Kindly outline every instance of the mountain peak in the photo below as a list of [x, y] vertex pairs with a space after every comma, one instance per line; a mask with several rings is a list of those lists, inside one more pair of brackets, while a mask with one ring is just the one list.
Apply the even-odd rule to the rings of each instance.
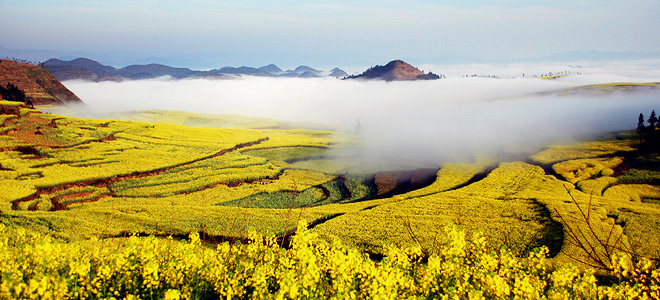
[[438, 75], [431, 73], [426, 74], [415, 67], [401, 60], [394, 60], [383, 66], [377, 65], [366, 70], [366, 71], [359, 75], [348, 77], [348, 79], [354, 79], [358, 78], [365, 79], [378, 79], [388, 81], [398, 81], [421, 80], [439, 79]]
[[274, 74], [279, 74], [283, 72], [277, 65], [273, 64], [269, 64], [269, 65], [258, 68], [258, 70]]
[[309, 72], [313, 73], [317, 75], [321, 73], [321, 71], [310, 67], [309, 66], [301, 65], [302, 66], [298, 66], [294, 71], [295, 73], [302, 74], [308, 72]]

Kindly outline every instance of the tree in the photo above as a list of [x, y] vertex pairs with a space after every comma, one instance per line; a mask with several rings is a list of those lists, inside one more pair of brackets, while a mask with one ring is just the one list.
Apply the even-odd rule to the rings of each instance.
[[639, 136], [640, 134], [640, 138], [641, 140], [641, 136], [645, 134], [646, 132], [646, 127], [644, 124], [644, 117], [642, 113], [639, 114], [639, 115], [637, 127], [636, 131]]
[[657, 118], [654, 110], [652, 110], [650, 117], [649, 115], [648, 124], [649, 122], [648, 131], [652, 133], [653, 133], [655, 129], [656, 125], [657, 121], [658, 123], [658, 118]]

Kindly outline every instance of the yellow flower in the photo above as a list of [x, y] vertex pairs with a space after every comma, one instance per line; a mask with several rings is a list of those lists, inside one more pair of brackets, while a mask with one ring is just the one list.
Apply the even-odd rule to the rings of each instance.
[[181, 292], [179, 290], [173, 289], [168, 289], [165, 293], [165, 300], [179, 300], [181, 296]]

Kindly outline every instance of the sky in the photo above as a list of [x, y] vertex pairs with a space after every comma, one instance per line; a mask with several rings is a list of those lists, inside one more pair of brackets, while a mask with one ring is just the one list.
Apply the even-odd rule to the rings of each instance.
[[0, 46], [9, 49], [35, 49], [52, 51], [42, 54], [66, 57], [86, 56], [118, 68], [129, 64], [155, 62], [200, 69], [228, 66], [261, 66], [274, 63], [284, 69], [303, 64], [318, 67], [345, 67], [384, 64], [393, 59], [402, 59], [413, 64], [440, 64], [448, 62], [484, 62], [511, 61], [577, 51], [660, 53], [660, 0], [628, 0], [584, 1], [580, 0], [536, 1], [427, 1], [417, 0], [395, 1], [298, 1], [286, 0], [274, 1], [146, 0], [80, 1], [26, 0], [0, 0]]

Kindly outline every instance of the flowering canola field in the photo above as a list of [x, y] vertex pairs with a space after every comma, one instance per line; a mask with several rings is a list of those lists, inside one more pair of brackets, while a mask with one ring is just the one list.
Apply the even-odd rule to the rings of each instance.
[[[395, 294], [427, 297], [480, 295], [489, 298], [545, 296], [558, 299], [570, 294], [579, 298], [656, 295], [660, 236], [660, 200], [658, 153], [640, 153], [633, 135], [593, 142], [553, 146], [531, 156], [528, 161], [500, 162], [485, 158], [472, 163], [446, 163], [429, 186], [391, 196], [378, 197], [372, 174], [344, 174], [346, 160], [338, 164], [344, 167], [316, 168], [312, 166], [333, 161], [333, 153], [341, 153], [353, 137], [328, 130], [281, 129], [276, 121], [237, 118], [209, 121], [199, 114], [192, 117], [195, 125], [227, 126], [242, 123], [245, 129], [188, 127], [185, 113], [141, 112], [135, 119], [165, 117], [177, 124], [81, 119], [42, 113], [2, 100], [0, 120], [0, 225], [7, 234], [2, 251], [3, 280], [0, 292], [7, 297], [35, 298], [65, 294], [78, 298], [133, 297], [199, 298], [220, 296], [277, 297], [391, 298]], [[310, 223], [299, 228], [290, 250], [280, 249], [273, 238], [243, 245], [220, 243], [215, 250], [200, 245], [198, 232], [206, 242], [262, 240], [264, 236], [278, 235], [282, 242], [303, 218]], [[613, 287], [592, 285], [596, 275], [619, 279]], [[194, 232], [190, 243], [137, 236], [184, 236]], [[635, 275], [648, 274], [649, 281], [636, 287]], [[367, 259], [366, 255], [384, 257], [380, 263]], [[585, 272], [592, 266], [607, 274]], [[654, 287], [655, 295], [644, 289]]]

